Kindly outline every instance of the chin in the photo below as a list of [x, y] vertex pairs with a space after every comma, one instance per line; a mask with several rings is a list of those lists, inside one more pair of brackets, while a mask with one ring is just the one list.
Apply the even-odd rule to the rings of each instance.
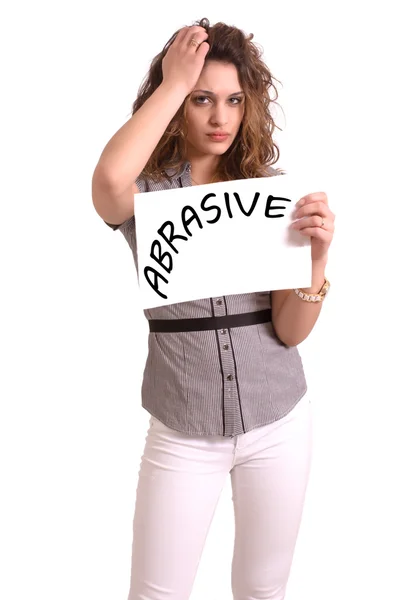
[[212, 154], [216, 156], [219, 156], [225, 153], [229, 148], [229, 146], [224, 147], [216, 148], [211, 151], [209, 151], [209, 154]]
[[219, 143], [217, 144], [212, 142], [212, 143], [208, 145], [203, 149], [204, 153], [218, 156], [223, 154], [230, 148], [231, 144], [232, 143]]

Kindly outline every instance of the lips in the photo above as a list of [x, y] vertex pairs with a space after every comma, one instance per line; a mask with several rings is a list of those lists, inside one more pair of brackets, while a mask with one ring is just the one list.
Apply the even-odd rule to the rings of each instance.
[[212, 134], [207, 134], [209, 138], [215, 141], [223, 141], [227, 139], [229, 135], [230, 134], [224, 133], [214, 133]]

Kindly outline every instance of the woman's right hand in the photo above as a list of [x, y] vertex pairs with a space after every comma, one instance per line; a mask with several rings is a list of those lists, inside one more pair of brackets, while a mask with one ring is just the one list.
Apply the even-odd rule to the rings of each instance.
[[[205, 62], [205, 58], [210, 46], [206, 41], [208, 35], [205, 29], [199, 26], [183, 27], [178, 33], [174, 41], [169, 48], [162, 62], [163, 79], [163, 83], [174, 87], [178, 86], [184, 89], [187, 95], [192, 91], [199, 77]], [[190, 40], [195, 39], [201, 45], [194, 45]]]

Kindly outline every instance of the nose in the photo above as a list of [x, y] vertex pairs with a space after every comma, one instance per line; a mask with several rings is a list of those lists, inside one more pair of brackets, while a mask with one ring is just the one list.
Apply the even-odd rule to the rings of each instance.
[[227, 112], [228, 108], [225, 104], [221, 102], [222, 103], [215, 103], [213, 111], [211, 115], [211, 124], [221, 127], [228, 123], [228, 114]]

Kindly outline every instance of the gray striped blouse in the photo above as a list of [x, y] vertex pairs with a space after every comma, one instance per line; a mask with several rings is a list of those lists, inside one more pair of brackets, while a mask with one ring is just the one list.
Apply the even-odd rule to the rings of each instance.
[[[278, 420], [291, 411], [307, 391], [307, 387], [301, 359], [297, 347], [289, 347], [282, 343], [276, 335], [271, 322], [227, 329], [168, 333], [149, 332], [147, 358], [144, 370], [141, 391], [143, 408], [167, 426], [181, 432], [194, 435], [219, 435], [232, 437]], [[146, 319], [182, 319], [229, 315], [261, 310], [271, 308], [270, 291], [264, 291], [209, 298], [173, 304], [144, 310]], [[152, 191], [191, 186], [190, 163], [186, 162], [180, 173], [176, 173], [172, 179], [157, 183], [141, 177], [136, 182], [140, 192]], [[135, 223], [135, 216], [118, 225], [106, 224], [123, 234], [131, 249], [136, 269], [138, 268]], [[270, 173], [274, 176], [278, 172], [270, 167]]]

